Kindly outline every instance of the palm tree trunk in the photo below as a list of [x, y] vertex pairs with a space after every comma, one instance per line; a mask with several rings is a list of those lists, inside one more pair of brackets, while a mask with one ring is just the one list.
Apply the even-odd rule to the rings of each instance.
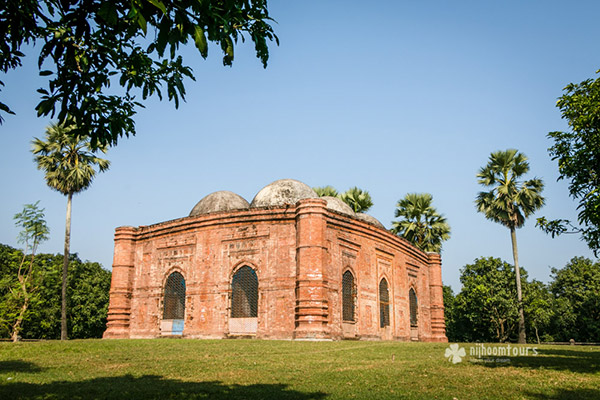
[[61, 308], [61, 340], [67, 340], [67, 314], [66, 316], [67, 308], [67, 277], [69, 261], [70, 249], [71, 214], [72, 197], [72, 193], [69, 193], [67, 203], [66, 221], [63, 264], [62, 279]]
[[520, 269], [518, 261], [518, 253], [517, 246], [516, 233], [515, 228], [510, 228], [512, 245], [515, 273], [517, 291], [517, 295], [519, 315], [518, 332], [519, 330], [518, 344], [525, 344], [526, 342], [525, 322], [523, 306], [520, 273]]

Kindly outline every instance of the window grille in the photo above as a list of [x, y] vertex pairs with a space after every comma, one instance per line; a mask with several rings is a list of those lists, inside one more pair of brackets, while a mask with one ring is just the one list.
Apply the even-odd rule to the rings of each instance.
[[380, 314], [380, 327], [385, 327], [390, 325], [389, 300], [389, 293], [387, 280], [384, 278], [380, 281], [379, 288], [379, 292]]
[[342, 285], [342, 307], [343, 321], [355, 321], [355, 314], [356, 292], [356, 287], [352, 273], [348, 270], [343, 274]]
[[417, 297], [415, 291], [411, 288], [409, 292], [409, 296], [410, 316], [410, 323], [413, 327], [417, 326], [418, 318], [418, 308]]
[[253, 269], [247, 266], [242, 266], [234, 275], [232, 279], [232, 293], [231, 314], [231, 318], [257, 318], [258, 298], [258, 281], [256, 273]]
[[173, 272], [168, 278], [166, 283], [164, 295], [164, 308], [163, 319], [184, 319], [185, 305], [185, 297], [186, 289], [185, 280], [179, 272]]

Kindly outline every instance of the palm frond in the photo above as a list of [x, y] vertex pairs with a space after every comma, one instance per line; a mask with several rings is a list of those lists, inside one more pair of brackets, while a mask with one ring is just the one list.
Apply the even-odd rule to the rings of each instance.
[[359, 213], [363, 213], [367, 211], [372, 207], [373, 203], [370, 194], [365, 190], [363, 190], [357, 187], [352, 187], [343, 194], [339, 195], [340, 199], [350, 206], [354, 212]]
[[544, 185], [541, 179], [536, 178], [520, 183], [520, 178], [529, 171], [529, 164], [525, 155], [514, 149], [504, 151], [498, 151], [491, 154], [487, 165], [481, 168], [477, 176], [479, 183], [492, 189], [487, 192], [481, 192], [476, 196], [475, 205], [478, 211], [484, 214], [486, 218], [510, 228], [520, 228], [528, 217], [544, 205], [544, 199], [541, 194]]
[[104, 145], [92, 150], [89, 138], [84, 136], [73, 136], [68, 133], [75, 128], [68, 123], [64, 125], [51, 124], [47, 129], [44, 140], [35, 137], [32, 143], [32, 153], [39, 169], [45, 172], [45, 179], [48, 186], [64, 195], [78, 193], [88, 188], [91, 184], [97, 172], [104, 172], [110, 167], [110, 162], [95, 155], [97, 151], [106, 153], [107, 149]]
[[428, 193], [409, 193], [402, 199], [397, 202], [397, 207], [395, 211], [395, 217], [400, 217], [402, 220], [392, 222], [392, 232], [399, 236], [403, 237], [425, 252], [441, 252], [442, 242], [450, 238], [450, 228], [445, 217], [437, 213], [436, 209], [432, 206], [433, 196]]

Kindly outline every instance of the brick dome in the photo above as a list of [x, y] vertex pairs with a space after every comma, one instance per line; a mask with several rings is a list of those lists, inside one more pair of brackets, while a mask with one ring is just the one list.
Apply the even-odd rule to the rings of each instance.
[[440, 254], [426, 254], [409, 242], [385, 230], [375, 218], [365, 214], [344, 214], [349, 210], [336, 199], [320, 200], [311, 188], [296, 180], [281, 180], [268, 185], [256, 195], [251, 209], [243, 198], [232, 192], [215, 192], [202, 199], [188, 217], [137, 227], [120, 227], [115, 230], [114, 262], [105, 338], [152, 338], [165, 337], [208, 338], [250, 337], [270, 339], [326, 340], [365, 340], [446, 341]]
[[374, 217], [368, 214], [360, 213], [355, 213], [356, 217], [361, 220], [374, 225], [380, 228], [385, 229], [384, 225], [378, 220]]
[[206, 196], [199, 201], [194, 207], [188, 216], [196, 216], [202, 214], [235, 210], [242, 209], [246, 209], [250, 207], [250, 205], [244, 198], [237, 194], [230, 191], [217, 191]]
[[266, 186], [258, 192], [252, 201], [250, 206], [255, 208], [258, 207], [268, 207], [281, 206], [285, 204], [295, 205], [300, 200], [310, 198], [318, 198], [318, 196], [314, 190], [307, 185], [297, 180], [289, 179], [280, 179]]
[[356, 216], [353, 210], [345, 203], [340, 199], [336, 197], [329, 196], [325, 196], [320, 198], [327, 201], [327, 208], [344, 214], [352, 216]]

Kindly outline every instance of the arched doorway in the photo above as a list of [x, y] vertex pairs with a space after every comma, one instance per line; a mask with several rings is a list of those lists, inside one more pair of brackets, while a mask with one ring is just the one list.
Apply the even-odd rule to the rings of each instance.
[[390, 325], [389, 292], [387, 280], [384, 278], [380, 280], [379, 289], [380, 323], [381, 329]]
[[178, 272], [173, 272], [168, 277], [165, 283], [163, 305], [163, 316], [161, 324], [161, 335], [183, 335], [185, 312], [185, 299], [186, 287], [185, 280], [182, 274]]
[[252, 335], [256, 334], [257, 328], [258, 304], [258, 280], [257, 275], [254, 269], [248, 266], [243, 266], [235, 272], [232, 278], [231, 285], [231, 310], [229, 322], [229, 333], [232, 335]]
[[356, 325], [357, 315], [356, 317], [357, 299], [357, 288], [354, 276], [350, 270], [346, 270], [342, 276], [342, 289], [341, 293], [342, 307], [342, 337], [351, 339], [356, 338], [357, 332]]
[[410, 324], [411, 336], [411, 340], [418, 340], [418, 302], [415, 290], [412, 288], [410, 288], [409, 293]]
[[342, 320], [346, 322], [355, 322], [356, 295], [356, 286], [353, 274], [349, 269], [343, 274], [342, 281]]

